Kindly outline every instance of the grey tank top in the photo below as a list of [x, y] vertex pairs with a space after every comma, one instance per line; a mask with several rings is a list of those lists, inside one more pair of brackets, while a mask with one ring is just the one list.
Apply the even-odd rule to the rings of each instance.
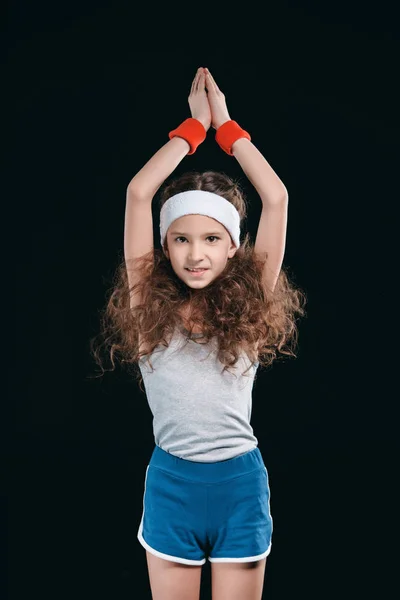
[[207, 343], [198, 343], [203, 334], [191, 334], [185, 329], [179, 326], [170, 337], [168, 349], [161, 344], [155, 348], [151, 356], [154, 372], [147, 361], [149, 355], [143, 356], [139, 361], [139, 367], [142, 375], [148, 403], [153, 416], [153, 429], [155, 444], [167, 452], [180, 458], [197, 462], [212, 462], [223, 461], [243, 454], [259, 446], [250, 424], [252, 405], [252, 392], [254, 381], [259, 363], [252, 364], [245, 351], [241, 354], [236, 364], [222, 374], [223, 365], [217, 358], [217, 348], [215, 338]]

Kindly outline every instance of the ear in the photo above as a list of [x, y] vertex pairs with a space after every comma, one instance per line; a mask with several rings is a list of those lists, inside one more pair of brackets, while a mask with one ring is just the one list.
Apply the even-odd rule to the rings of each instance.
[[228, 258], [232, 258], [235, 254], [237, 250], [237, 249], [236, 245], [232, 242], [228, 251]]

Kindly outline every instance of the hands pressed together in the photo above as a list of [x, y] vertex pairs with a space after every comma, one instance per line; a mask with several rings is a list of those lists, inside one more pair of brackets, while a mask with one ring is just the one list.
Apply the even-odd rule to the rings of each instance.
[[199, 120], [207, 132], [211, 124], [214, 129], [218, 129], [224, 122], [231, 120], [227, 108], [224, 94], [218, 87], [213, 77], [207, 68], [199, 67], [192, 83], [190, 94], [188, 100], [191, 112], [192, 118]]

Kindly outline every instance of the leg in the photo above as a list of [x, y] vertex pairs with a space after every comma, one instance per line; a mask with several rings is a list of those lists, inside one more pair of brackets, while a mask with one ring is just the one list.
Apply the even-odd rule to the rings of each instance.
[[254, 562], [236, 563], [211, 562], [212, 600], [261, 600], [263, 587], [266, 562], [266, 556], [265, 558]]
[[188, 565], [170, 561], [160, 558], [146, 550], [148, 569], [152, 596], [153, 600], [199, 600], [200, 596], [200, 589], [202, 565]]

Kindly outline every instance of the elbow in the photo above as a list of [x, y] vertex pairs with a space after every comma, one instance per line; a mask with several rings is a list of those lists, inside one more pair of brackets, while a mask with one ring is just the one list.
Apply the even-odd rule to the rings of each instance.
[[139, 186], [136, 182], [132, 185], [132, 180], [127, 187], [127, 192], [126, 194], [127, 200], [132, 200], [139, 201], [143, 200], [149, 196], [144, 191], [141, 186]]

